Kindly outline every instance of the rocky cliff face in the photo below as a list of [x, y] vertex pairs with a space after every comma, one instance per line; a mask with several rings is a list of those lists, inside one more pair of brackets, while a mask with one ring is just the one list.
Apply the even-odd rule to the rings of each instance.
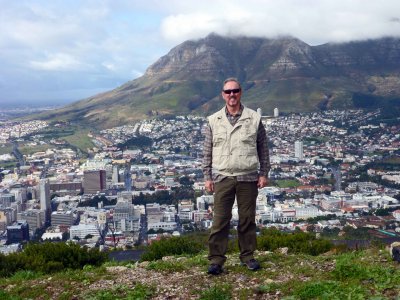
[[149, 67], [143, 76], [127, 83], [117, 89], [75, 103], [47, 116], [49, 118], [64, 116], [71, 119], [78, 118], [92, 124], [105, 127], [124, 123], [151, 115], [198, 113], [205, 114], [215, 110], [223, 104], [219, 96], [222, 82], [227, 77], [238, 77], [242, 82], [245, 90], [243, 101], [252, 108], [261, 107], [265, 112], [272, 111], [275, 106], [284, 112], [310, 111], [318, 109], [341, 108], [350, 108], [354, 106], [353, 95], [368, 95], [384, 101], [385, 97], [393, 98], [400, 97], [400, 39], [388, 38], [339, 44], [326, 44], [318, 46], [311, 46], [297, 39], [290, 37], [271, 39], [244, 37], [229, 38], [211, 34], [205, 38], [195, 41], [187, 41], [177, 46]]

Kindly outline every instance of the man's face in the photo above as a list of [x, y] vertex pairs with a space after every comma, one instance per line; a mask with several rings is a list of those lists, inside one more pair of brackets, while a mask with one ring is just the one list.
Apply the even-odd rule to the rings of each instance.
[[[222, 92], [222, 96], [225, 101], [227, 106], [232, 108], [236, 108], [240, 107], [241, 91], [241, 90], [238, 83], [234, 81], [230, 81], [225, 84]], [[224, 92], [228, 92], [231, 91], [230, 93], [226, 93]]]

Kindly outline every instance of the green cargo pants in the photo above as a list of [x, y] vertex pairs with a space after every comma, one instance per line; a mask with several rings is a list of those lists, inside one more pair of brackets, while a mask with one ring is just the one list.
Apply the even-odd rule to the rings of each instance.
[[236, 177], [227, 177], [220, 182], [216, 182], [214, 186], [215, 192], [214, 199], [213, 223], [209, 239], [209, 254], [208, 258], [211, 264], [218, 264], [222, 266], [226, 260], [226, 255], [230, 225], [230, 221], [232, 217], [232, 208], [236, 197], [237, 201], [239, 218], [238, 230], [238, 240], [240, 252], [240, 261], [245, 262], [253, 258], [253, 254], [256, 249], [256, 225], [255, 220], [256, 204], [256, 200], [258, 193], [257, 182], [242, 182], [237, 181]]

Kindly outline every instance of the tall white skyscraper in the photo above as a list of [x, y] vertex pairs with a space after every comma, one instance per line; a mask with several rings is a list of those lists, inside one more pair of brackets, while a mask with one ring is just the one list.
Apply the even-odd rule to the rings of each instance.
[[39, 186], [40, 206], [41, 210], [45, 211], [45, 218], [46, 222], [51, 220], [50, 219], [51, 213], [51, 208], [50, 189], [50, 184], [48, 179], [41, 179], [39, 185]]
[[261, 108], [257, 108], [257, 112], [261, 117], [262, 115], [262, 109]]
[[112, 182], [113, 184], [117, 184], [119, 181], [119, 169], [118, 165], [113, 165], [112, 170]]
[[278, 108], [274, 108], [274, 117], [279, 117], [279, 109]]
[[295, 144], [295, 157], [301, 159], [299, 160], [304, 159], [303, 146], [303, 142], [301, 141], [296, 141]]

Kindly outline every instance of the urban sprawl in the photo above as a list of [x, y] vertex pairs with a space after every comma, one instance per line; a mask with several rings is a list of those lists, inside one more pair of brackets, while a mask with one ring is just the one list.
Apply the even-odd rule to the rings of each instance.
[[[179, 235], [189, 231], [209, 229], [212, 224], [213, 196], [205, 192], [201, 168], [203, 140], [202, 129], [207, 119], [201, 117], [188, 115], [165, 119], [146, 120], [89, 134], [96, 147], [87, 150], [87, 156], [60, 138], [45, 139], [40, 133], [49, 128], [49, 124], [44, 121], [17, 122], [7, 121], [0, 123], [0, 149], [13, 144], [11, 153], [0, 155], [0, 164], [17, 160], [17, 166], [0, 168], [0, 252], [7, 253], [17, 251], [24, 240], [69, 240], [93, 247], [97, 246], [102, 248], [117, 247], [128, 249], [164, 237]], [[271, 185], [258, 191], [256, 222], [260, 228], [273, 226], [282, 230], [310, 230], [309, 220], [326, 216], [312, 226], [314, 231], [351, 226], [355, 228], [368, 227], [378, 236], [400, 236], [400, 212], [398, 208], [400, 191], [400, 170], [381, 169], [377, 163], [399, 158], [400, 138], [400, 125], [374, 122], [381, 111], [346, 110], [280, 115], [277, 107], [271, 116], [261, 117], [268, 133], [271, 165], [270, 177]], [[27, 147], [45, 146], [47, 150], [23, 155], [17, 147], [22, 144]], [[238, 216], [234, 206], [231, 226], [235, 226]], [[372, 214], [381, 208], [391, 212], [385, 215]], [[61, 122], [50, 126], [58, 129], [68, 125]], [[140, 147], [133, 145], [136, 140]]]

